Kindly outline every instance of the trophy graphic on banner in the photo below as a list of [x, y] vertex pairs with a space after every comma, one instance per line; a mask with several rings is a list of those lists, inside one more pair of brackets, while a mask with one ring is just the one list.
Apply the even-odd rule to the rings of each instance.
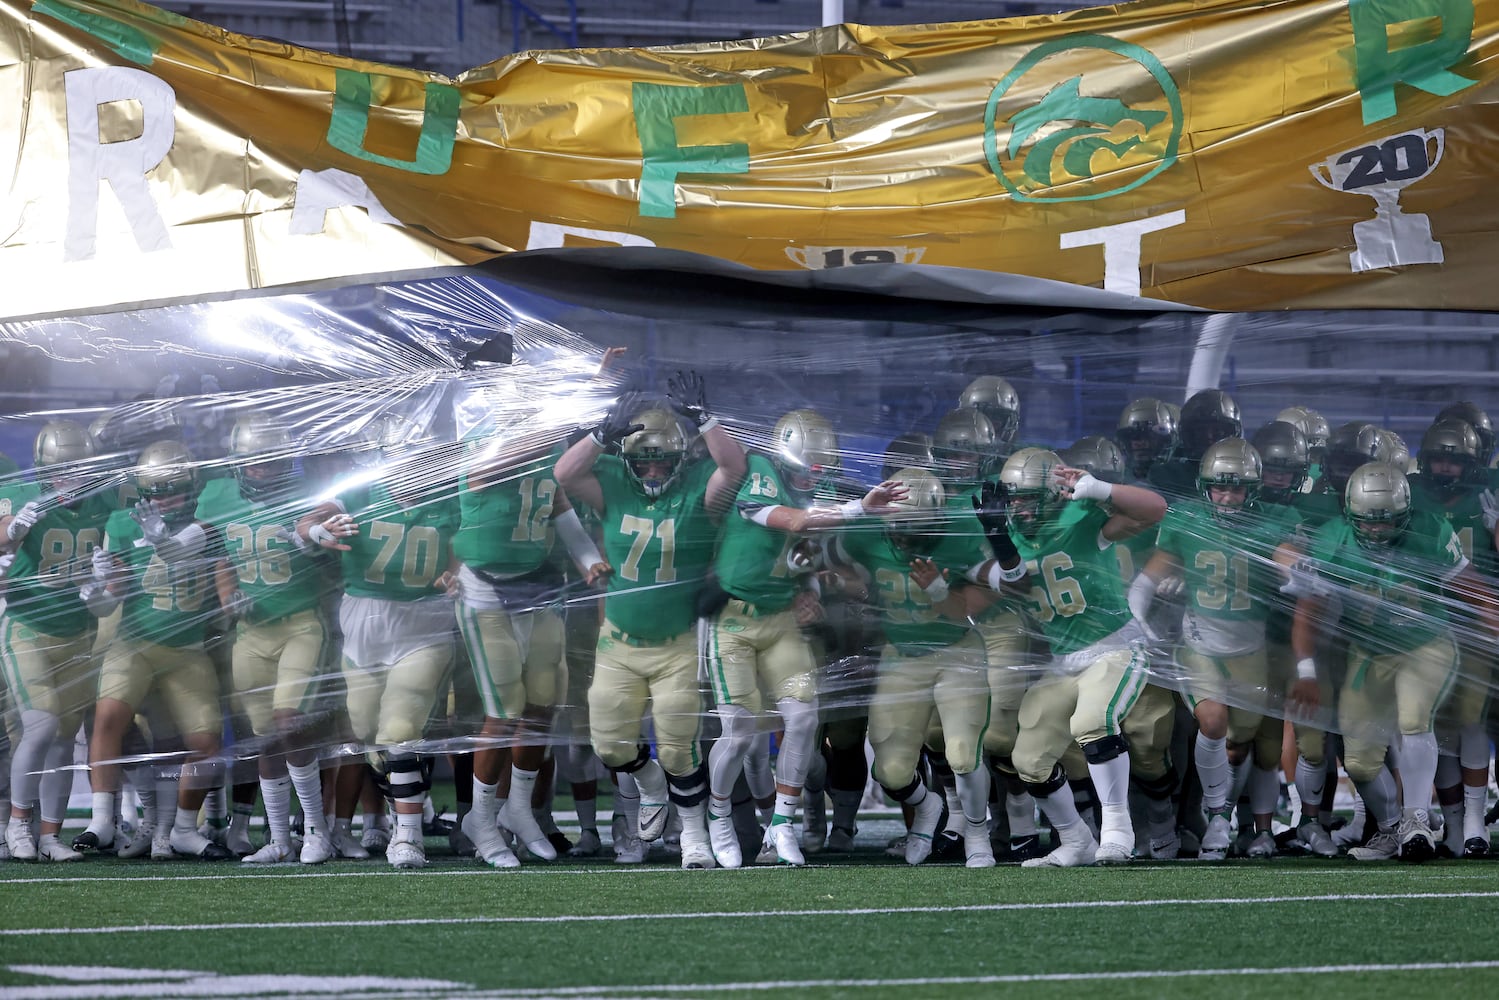
[[1439, 129], [1417, 129], [1382, 139], [1375, 143], [1339, 153], [1308, 167], [1315, 178], [1331, 190], [1366, 195], [1375, 199], [1375, 218], [1354, 224], [1353, 231], [1356, 248], [1349, 258], [1353, 272], [1413, 264], [1443, 263], [1443, 246], [1433, 239], [1429, 218], [1423, 214], [1405, 214], [1398, 203], [1403, 189], [1432, 173], [1444, 155], [1444, 130]]

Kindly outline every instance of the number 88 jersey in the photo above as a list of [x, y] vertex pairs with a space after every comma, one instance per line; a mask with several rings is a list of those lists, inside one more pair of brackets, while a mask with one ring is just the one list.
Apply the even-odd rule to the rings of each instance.
[[[7, 615], [48, 636], [67, 637], [77, 636], [96, 623], [77, 595], [80, 584], [91, 577], [91, 557], [93, 550], [101, 545], [106, 524], [116, 506], [113, 496], [103, 494], [84, 497], [73, 507], [53, 505], [22, 540], [4, 586], [8, 600]], [[26, 503], [41, 496], [38, 490], [27, 483], [12, 490], [0, 491], [0, 515], [16, 515]]]

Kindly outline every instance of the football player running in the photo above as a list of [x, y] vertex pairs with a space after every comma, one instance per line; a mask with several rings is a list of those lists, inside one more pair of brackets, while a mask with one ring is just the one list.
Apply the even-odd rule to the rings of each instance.
[[456, 648], [451, 542], [460, 520], [449, 477], [449, 456], [441, 449], [417, 448], [424, 433], [407, 418], [388, 412], [373, 416], [364, 429], [364, 459], [375, 473], [372, 481], [347, 485], [300, 520], [296, 531], [305, 540], [338, 553], [345, 591], [339, 611], [348, 714], [354, 737], [368, 748], [368, 756], [394, 806], [396, 827], [386, 851], [387, 860], [396, 868], [419, 868], [427, 864], [421, 816], [431, 773], [416, 751], [439, 693], [446, 690]]
[[[1263, 727], [1272, 686], [1285, 686], [1272, 677], [1267, 650], [1266, 623], [1271, 606], [1269, 599], [1282, 586], [1284, 574], [1271, 565], [1271, 560], [1288, 567], [1296, 563], [1298, 551], [1288, 540], [1299, 522], [1291, 508], [1256, 504], [1263, 477], [1261, 458], [1251, 444], [1237, 437], [1212, 444], [1200, 461], [1200, 501], [1187, 501], [1170, 510], [1161, 524], [1155, 553], [1129, 589], [1131, 611], [1149, 634], [1146, 618], [1160, 580], [1184, 572], [1187, 606], [1178, 661], [1183, 668], [1187, 699], [1199, 725], [1194, 757], [1209, 821], [1199, 856], [1205, 860], [1223, 860], [1230, 846], [1230, 816], [1241, 776], [1248, 781], [1257, 832], [1247, 851], [1250, 857], [1270, 857], [1276, 852], [1270, 824], [1279, 790], [1278, 770], [1283, 742], [1280, 726]], [[1244, 773], [1253, 752], [1253, 770]]]
[[[323, 571], [318, 562], [320, 551], [300, 543], [291, 529], [312, 502], [299, 495], [294, 443], [289, 430], [261, 411], [240, 416], [230, 432], [230, 454], [235, 476], [208, 482], [198, 503], [197, 518], [214, 525], [225, 538], [226, 557], [218, 568], [219, 602], [237, 622], [232, 650], [233, 688], [255, 735], [268, 743], [257, 761], [269, 839], [245, 861], [254, 864], [294, 861], [316, 865], [335, 855], [367, 859], [368, 853], [348, 837], [336, 846], [331, 831], [324, 828], [322, 778], [318, 761], [319, 736], [329, 729], [315, 718], [329, 636], [321, 613]], [[294, 787], [305, 817], [303, 848], [294, 856], [289, 827], [291, 791]]]
[[708, 623], [707, 671], [714, 693], [721, 732], [708, 757], [710, 791], [708, 825], [713, 856], [720, 867], [740, 868], [743, 858], [731, 815], [733, 790], [756, 739], [763, 691], [773, 700], [783, 731], [775, 777], [775, 806], [764, 842], [781, 863], [797, 866], [806, 863], [793, 824], [811, 758], [817, 752], [818, 714], [814, 652], [801, 626], [818, 614], [818, 594], [806, 586], [817, 566], [798, 543], [810, 533], [837, 528], [858, 517], [886, 513], [907, 491], [888, 480], [843, 507], [812, 506], [818, 493], [831, 494], [829, 480], [840, 468], [838, 440], [830, 424], [816, 412], [803, 409], [784, 414], [773, 428], [764, 453], [752, 453], [731, 513], [726, 516], [714, 565], [726, 601]]
[[906, 862], [914, 865], [926, 861], [945, 808], [939, 791], [927, 788], [916, 768], [933, 719], [940, 722], [945, 755], [955, 777], [964, 815], [963, 840], [968, 867], [993, 867], [995, 860], [986, 823], [990, 779], [982, 760], [984, 734], [989, 720], [989, 694], [984, 644], [970, 620], [990, 604], [990, 593], [1021, 574], [1018, 557], [1007, 570], [998, 564], [972, 509], [950, 509], [940, 480], [925, 469], [900, 469], [891, 482], [905, 486], [906, 495], [890, 503], [898, 510], [870, 527], [855, 525], [840, 533], [833, 543], [833, 563], [863, 570], [847, 574], [852, 587], [865, 589], [879, 607], [886, 644], [879, 659], [876, 688], [869, 711], [869, 739], [874, 751], [874, 776], [892, 799], [915, 810], [903, 852]]
[[[110, 848], [115, 838], [115, 796], [119, 789], [123, 742], [136, 714], [153, 691], [164, 701], [187, 748], [174, 819], [167, 839], [172, 852], [205, 860], [225, 860], [233, 853], [199, 834], [197, 816], [208, 789], [216, 785], [217, 755], [221, 747], [222, 711], [217, 674], [204, 648], [215, 583], [215, 568], [223, 556], [222, 539], [212, 527], [195, 519], [195, 507], [201, 488], [200, 473], [182, 442], [168, 439], [146, 446], [130, 476], [141, 499], [133, 509], [115, 511], [107, 523], [104, 545], [94, 556], [94, 579], [79, 590], [90, 612], [103, 619], [121, 607], [118, 631], [108, 648], [100, 672], [90, 751], [93, 820], [73, 842], [77, 850]], [[159, 838], [169, 803], [157, 801]]]
[[[1344, 742], [1343, 764], [1379, 827], [1376, 834], [1349, 855], [1360, 860], [1426, 860], [1436, 853], [1428, 816], [1439, 755], [1432, 722], [1454, 683], [1458, 655], [1447, 608], [1449, 600], [1475, 607], [1486, 630], [1499, 635], [1499, 615], [1490, 589], [1472, 569], [1451, 526], [1432, 512], [1415, 510], [1405, 471], [1382, 461], [1362, 465], [1348, 477], [1343, 515], [1324, 524], [1312, 538], [1309, 593], [1297, 603], [1293, 633], [1299, 680], [1292, 696], [1306, 708], [1315, 708], [1320, 700], [1317, 677], [1327, 666], [1316, 662], [1319, 634], [1328, 624], [1328, 599], [1335, 595], [1342, 603], [1341, 623], [1347, 634], [1346, 675], [1339, 692], [1338, 719]], [[1400, 796], [1384, 761], [1395, 732], [1399, 733]]]
[[[596, 431], [575, 443], [556, 463], [556, 477], [570, 497], [599, 513], [606, 560], [616, 571], [610, 576], [588, 701], [593, 747], [612, 771], [634, 776], [640, 792], [638, 835], [646, 844], [660, 838], [665, 829], [669, 802], [675, 804], [682, 821], [681, 862], [683, 869], [714, 867], [706, 824], [709, 773], [698, 749], [703, 704], [698, 682], [696, 599], [713, 558], [717, 529], [746, 473], [746, 453], [709, 411], [704, 381], [694, 373], [678, 373], [670, 380], [669, 409], [659, 405], [642, 407], [629, 396], [620, 399]], [[687, 441], [676, 416], [680, 413], [696, 425], [712, 460], [686, 463]], [[649, 702], [657, 741], [657, 759], [641, 741], [642, 719]], [[604, 454], [617, 444], [619, 456]]]
[[[533, 856], [550, 861], [558, 856], [532, 811], [532, 799], [545, 756], [554, 713], [566, 683], [563, 572], [551, 558], [555, 538], [561, 538], [591, 586], [613, 572], [585, 530], [565, 493], [558, 486], [552, 468], [560, 453], [547, 448], [541, 454], [506, 456], [498, 444], [480, 441], [460, 483], [461, 524], [453, 548], [460, 561], [458, 620], [485, 711], [479, 750], [474, 753], [473, 806], [462, 820], [462, 832], [473, 842], [478, 857], [494, 867], [515, 867], [520, 863], [498, 830], [496, 822], [517, 836]], [[497, 798], [503, 770], [508, 768], [509, 789], [502, 806]]]
[[[1104, 482], [1080, 470], [1065, 466], [1054, 452], [1035, 448], [1018, 451], [1006, 463], [999, 477], [1008, 490], [1009, 532], [1030, 573], [1032, 613], [1050, 643], [1052, 657], [1046, 674], [1027, 689], [1019, 711], [1019, 731], [1013, 755], [1016, 770], [1058, 831], [1061, 843], [1048, 855], [1023, 862], [1025, 866], [1070, 866], [1128, 861], [1135, 841], [1127, 800], [1131, 764], [1122, 725], [1146, 684], [1148, 673], [1141, 632], [1132, 620], [1113, 544], [1161, 521], [1167, 504], [1160, 495], [1142, 487]], [[1082, 746], [1103, 815], [1098, 842], [1077, 812], [1060, 760], [1074, 740]]]
[[[1460, 655], [1460, 674], [1456, 688], [1437, 718], [1439, 753], [1436, 786], [1445, 821], [1445, 837], [1438, 851], [1454, 856], [1483, 857], [1489, 853], [1489, 839], [1484, 819], [1489, 771], [1490, 745], [1485, 725], [1492, 657], [1475, 630], [1479, 623], [1466, 607], [1453, 608]], [[1499, 564], [1485, 506], [1486, 471], [1478, 459], [1482, 446], [1477, 432], [1465, 421], [1451, 417], [1436, 421], [1424, 434], [1418, 452], [1418, 472], [1410, 477], [1413, 508], [1446, 520], [1476, 573], [1487, 582], [1494, 580]]]
[[106, 523], [117, 504], [93, 461], [95, 450], [87, 431], [75, 421], [65, 420], [46, 423], [34, 442], [34, 485], [15, 481], [0, 486], [0, 545], [11, 564], [6, 572], [4, 618], [0, 620], [0, 666], [21, 727], [8, 763], [11, 792], [10, 823], [5, 829], [6, 844], [14, 860], [73, 861], [83, 857], [58, 839], [67, 804], [74, 740], [85, 713], [93, 703], [97, 668], [93, 650], [97, 622], [79, 597], [78, 587], [92, 578], [92, 554], [101, 544]]

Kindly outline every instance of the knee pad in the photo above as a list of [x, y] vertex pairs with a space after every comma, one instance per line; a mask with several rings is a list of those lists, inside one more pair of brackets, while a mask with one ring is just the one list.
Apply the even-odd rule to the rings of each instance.
[[1082, 747], [1086, 759], [1089, 764], [1101, 764], [1106, 763], [1128, 753], [1129, 743], [1123, 735], [1115, 735], [1111, 734]]
[[736, 705], [721, 705], [714, 711], [719, 720], [720, 733], [715, 745], [720, 745], [737, 759], [745, 757], [752, 751], [758, 731], [758, 724], [755, 716], [742, 706]]
[[919, 776], [915, 776], [905, 785], [896, 789], [882, 783], [885, 793], [898, 803], [904, 803], [915, 795], [917, 791], [923, 787]]
[[430, 779], [432, 765], [430, 760], [424, 761], [408, 751], [396, 751], [377, 752], [378, 762], [373, 762], [377, 785], [385, 796], [394, 801], [421, 800], [432, 785]]
[[1039, 799], [1044, 798], [1060, 790], [1067, 782], [1065, 772], [1060, 764], [1054, 765], [1052, 774], [1045, 781], [1037, 783], [1025, 783], [1025, 788], [1035, 798]]
[[1352, 748], [1345, 742], [1343, 761], [1345, 770], [1351, 780], [1357, 783], [1373, 781], [1385, 767], [1384, 747]]
[[633, 774], [645, 766], [650, 760], [649, 748], [643, 744], [638, 746], [637, 756], [632, 760], [622, 765], [609, 767], [611, 771], [624, 774]]
[[700, 765], [697, 769], [683, 777], [667, 772], [666, 776], [668, 784], [670, 801], [680, 807], [693, 807], [701, 805], [707, 798], [709, 793], [707, 770], [705, 765]]

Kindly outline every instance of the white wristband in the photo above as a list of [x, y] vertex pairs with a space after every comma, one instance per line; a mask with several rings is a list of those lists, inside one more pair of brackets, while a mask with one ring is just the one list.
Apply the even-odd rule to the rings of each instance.
[[855, 498], [840, 505], [838, 509], [845, 520], [846, 521], [851, 521], [864, 516], [866, 512], [862, 503], [862, 499]]
[[923, 588], [933, 604], [941, 603], [950, 595], [950, 589], [946, 579], [940, 575]]
[[716, 416], [711, 416], [700, 425], [698, 429], [700, 434], [704, 434], [715, 428], [720, 427], [720, 422]]
[[1300, 660], [1296, 663], [1296, 668], [1298, 679], [1307, 680], [1317, 680], [1317, 671], [1314, 658], [1308, 657]]
[[1110, 498], [1112, 491], [1112, 484], [1102, 481], [1086, 473], [1077, 479], [1073, 486], [1072, 493], [1073, 499], [1080, 500], [1084, 499], [1102, 501]]
[[990, 588], [999, 591], [1004, 583], [1015, 583], [1025, 577], [1027, 570], [1024, 560], [1020, 561], [1012, 570], [1005, 570], [997, 559], [992, 562], [987, 581]]

